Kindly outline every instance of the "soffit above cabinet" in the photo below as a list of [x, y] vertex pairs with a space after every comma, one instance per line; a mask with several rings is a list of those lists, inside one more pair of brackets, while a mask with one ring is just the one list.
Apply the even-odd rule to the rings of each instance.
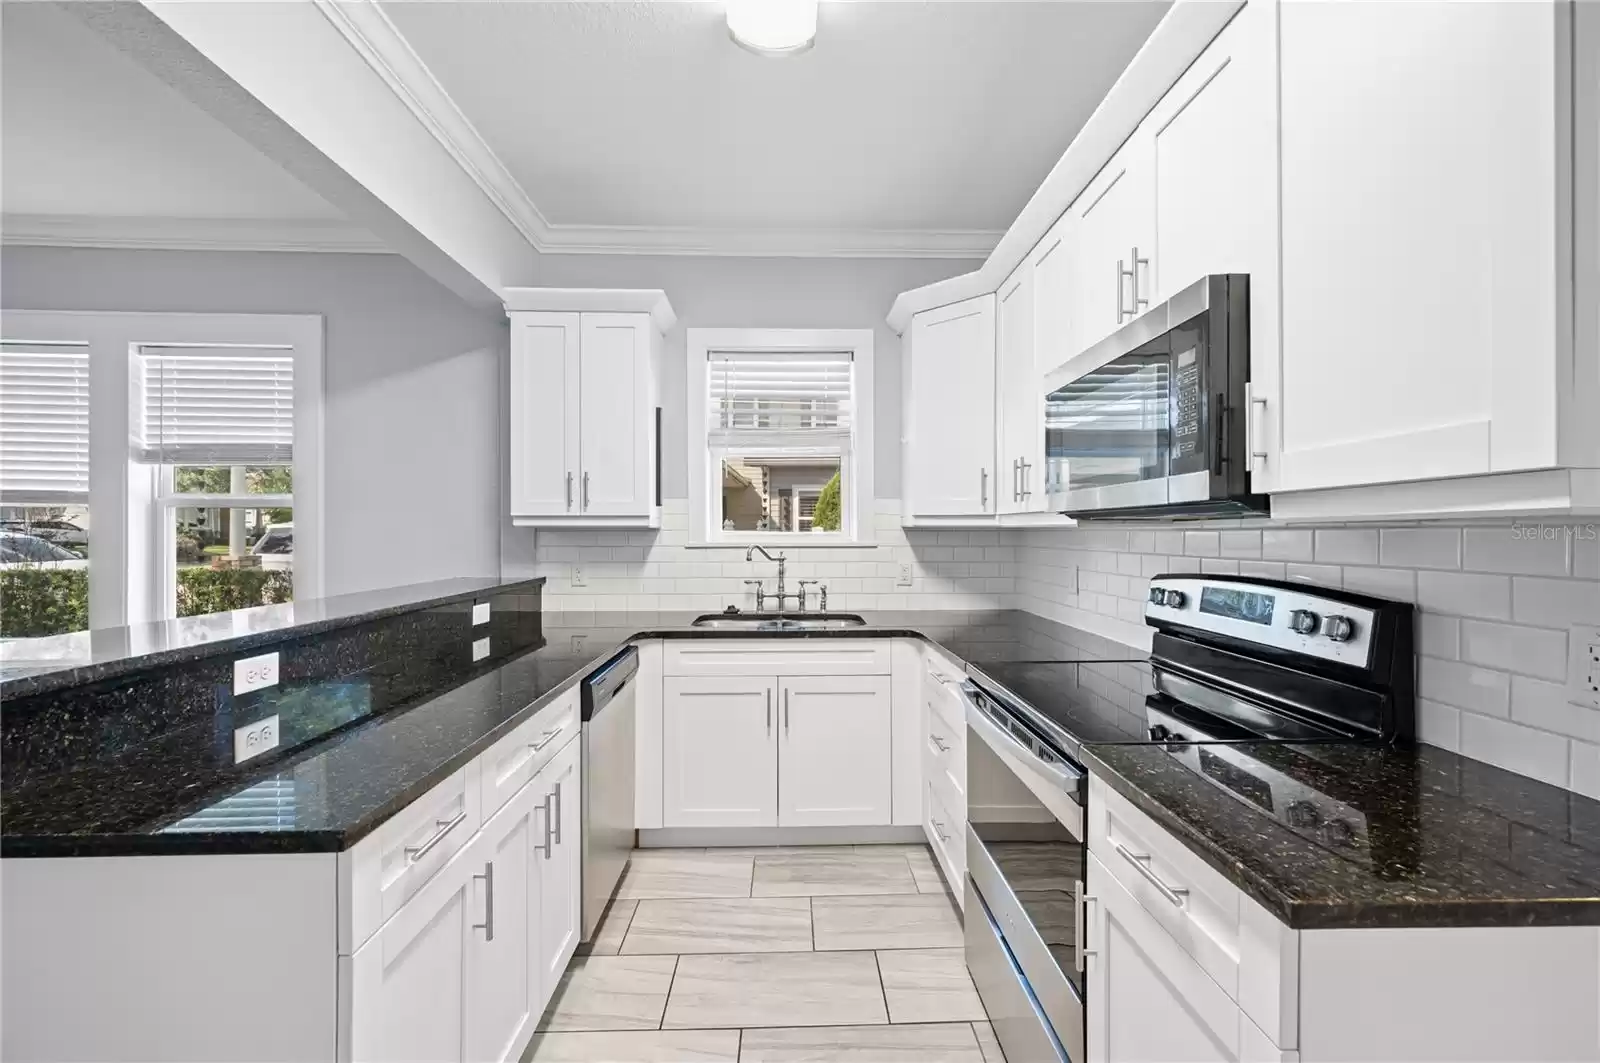
[[503, 288], [501, 294], [508, 313], [522, 311], [648, 313], [656, 330], [663, 333], [673, 327], [677, 319], [665, 292], [658, 289]]

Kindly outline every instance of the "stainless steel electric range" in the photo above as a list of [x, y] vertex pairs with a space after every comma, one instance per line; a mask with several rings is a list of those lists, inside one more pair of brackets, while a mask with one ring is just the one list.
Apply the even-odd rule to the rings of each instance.
[[1083, 745], [1155, 742], [1204, 778], [1325, 845], [1358, 853], [1369, 841], [1359, 793], [1312, 791], [1254, 752], [1267, 743], [1406, 743], [1415, 737], [1413, 606], [1304, 584], [1251, 578], [1163, 575], [1152, 578], [1145, 621], [1156, 629], [1149, 663], [1006, 663], [973, 667], [966, 685], [968, 787], [966, 959], [1009, 1063], [1081, 1063], [1085, 1058], [1085, 967], [1081, 929], [1087, 776], [1080, 759]]

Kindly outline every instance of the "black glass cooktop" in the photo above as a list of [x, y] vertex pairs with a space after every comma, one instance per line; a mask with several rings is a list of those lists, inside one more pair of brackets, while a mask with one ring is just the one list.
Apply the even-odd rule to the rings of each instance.
[[968, 667], [978, 688], [1004, 699], [1007, 693], [1056, 726], [1066, 754], [1074, 756], [1082, 744], [1149, 740], [1145, 708], [1150, 672], [1148, 660], [1132, 657], [1124, 661], [1064, 662], [1000, 662]]

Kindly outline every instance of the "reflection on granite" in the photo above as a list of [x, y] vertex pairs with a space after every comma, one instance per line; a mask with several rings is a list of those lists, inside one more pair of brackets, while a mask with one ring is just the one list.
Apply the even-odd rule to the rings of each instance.
[[[63, 732], [82, 758], [80, 768], [16, 788], [9, 773], [0, 789], [0, 852], [7, 856], [177, 852], [322, 851], [346, 848], [636, 638], [927, 638], [961, 660], [1021, 659], [1031, 655], [1090, 657], [1103, 645], [1127, 648], [1023, 612], [866, 613], [869, 627], [842, 631], [754, 633], [691, 628], [694, 613], [538, 613], [542, 645], [466, 682], [449, 681], [400, 705], [391, 705], [276, 763], [231, 766], [231, 727], [257, 716], [228, 715], [221, 700], [204, 717], [155, 735], [108, 735], [93, 728]], [[346, 672], [322, 676], [310, 693], [299, 694], [327, 724], [382, 696], [383, 683]], [[253, 810], [256, 815], [194, 817], [205, 809]], [[48, 760], [52, 751], [44, 743], [27, 751], [28, 760]], [[308, 637], [308, 647], [329, 638]]]
[[[1271, 785], [1252, 790], [1228, 772], [1200, 772], [1182, 757], [1207, 745], [1173, 751], [1157, 745], [1089, 745], [1084, 750], [1089, 769], [1171, 831], [1197, 854], [1293, 928], [1600, 924], [1600, 802], [1433, 747], [1395, 748], [1349, 744], [1243, 743], [1226, 747], [1231, 765], [1242, 765]], [[1321, 794], [1341, 810], [1345, 825], [1332, 832], [1326, 816], [1281, 815], [1284, 794]]]
[[543, 579], [503, 581], [497, 578], [458, 578], [297, 602], [255, 607], [194, 617], [36, 638], [8, 640], [0, 644], [0, 699], [8, 700], [155, 667], [220, 654], [231, 655], [296, 634], [305, 634], [418, 609], [472, 599], [503, 591], [526, 591], [543, 583]]
[[1108, 657], [1080, 663], [1067, 661], [1033, 662], [999, 661], [973, 664], [969, 669], [980, 687], [995, 695], [1010, 695], [1060, 727], [1064, 753], [1076, 757], [1082, 744], [1096, 742], [1144, 741], [1147, 737], [1146, 698], [1154, 689], [1149, 660], [1124, 646], [1121, 659]]

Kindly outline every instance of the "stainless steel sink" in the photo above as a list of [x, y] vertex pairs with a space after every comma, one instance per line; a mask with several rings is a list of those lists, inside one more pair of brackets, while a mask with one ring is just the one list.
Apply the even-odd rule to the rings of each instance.
[[721, 630], [740, 630], [762, 632], [820, 630], [836, 630], [865, 626], [865, 621], [861, 616], [853, 614], [831, 613], [830, 614], [790, 615], [781, 616], [756, 614], [709, 614], [698, 617], [691, 626]]

